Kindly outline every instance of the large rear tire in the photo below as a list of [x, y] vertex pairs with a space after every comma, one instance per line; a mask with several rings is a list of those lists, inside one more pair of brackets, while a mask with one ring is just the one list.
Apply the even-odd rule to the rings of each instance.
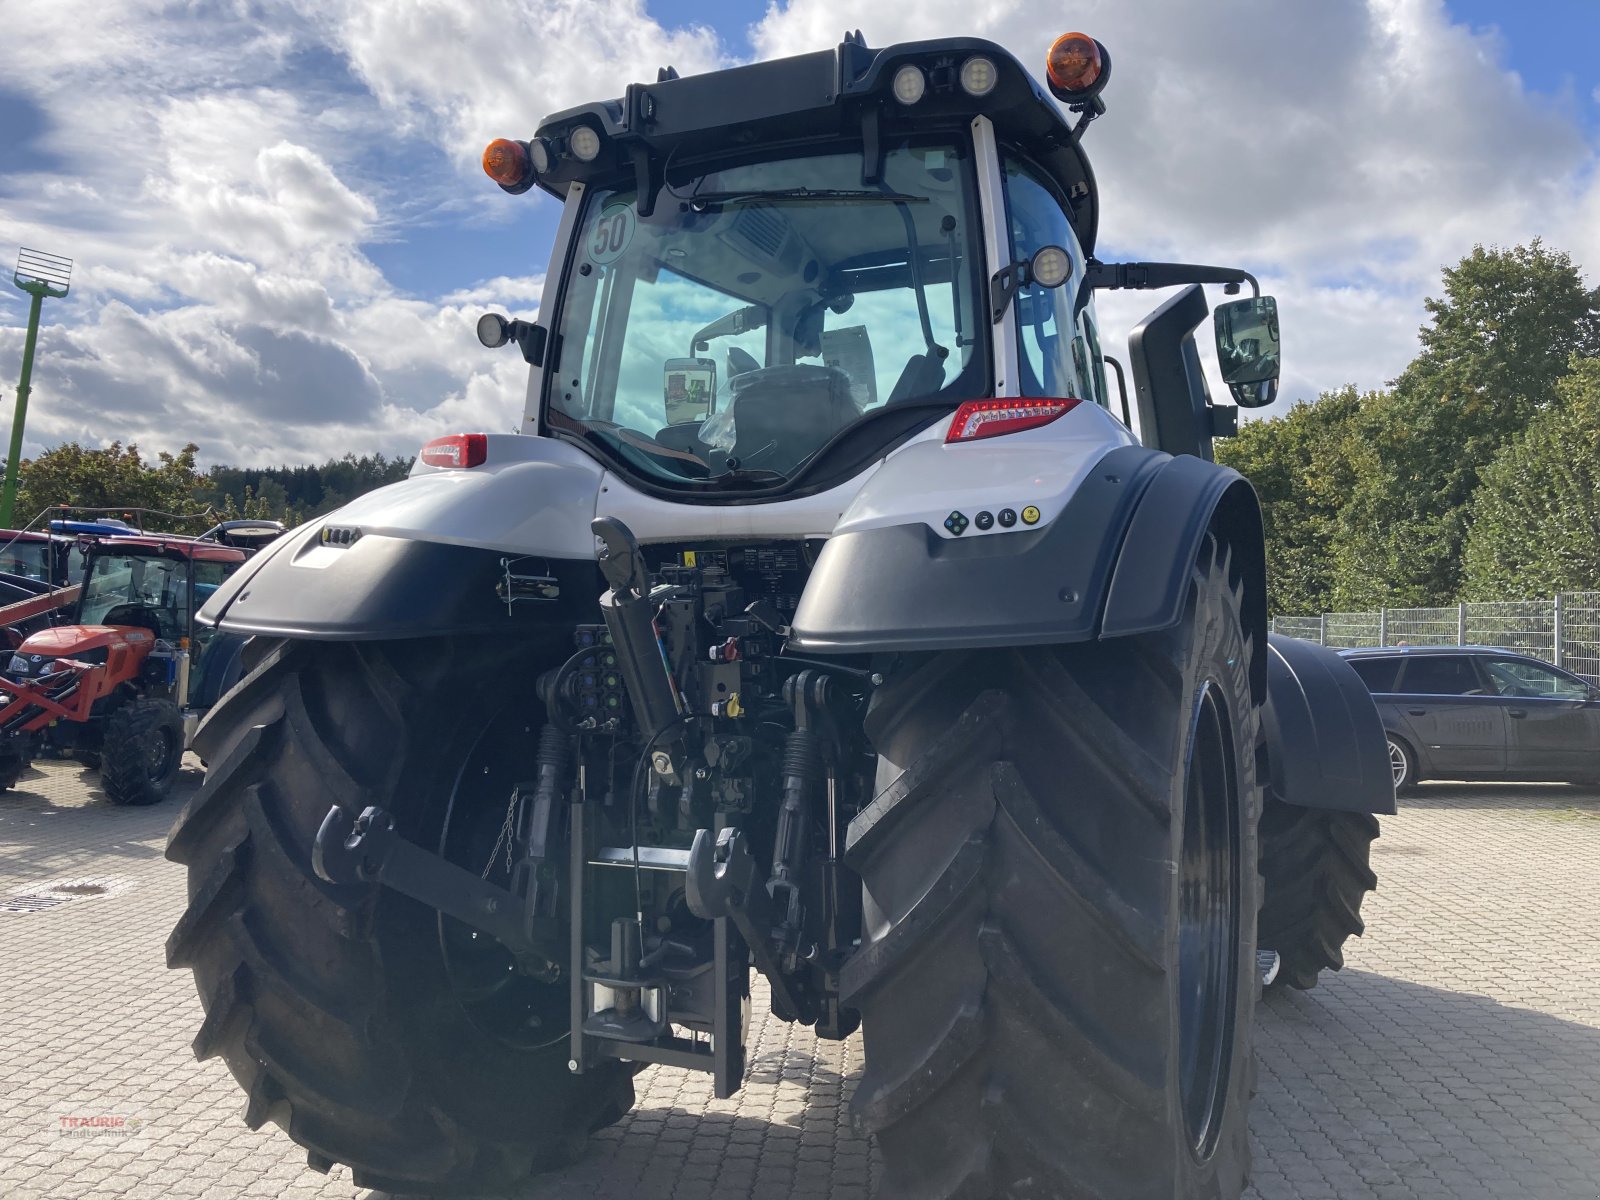
[[540, 983], [513, 972], [499, 945], [380, 885], [327, 885], [311, 871], [312, 839], [330, 806], [387, 808], [402, 835], [479, 870], [493, 857], [508, 795], [530, 769], [541, 714], [515, 679], [532, 680], [535, 666], [497, 649], [438, 641], [398, 644], [285, 643], [258, 653], [252, 671], [214, 708], [196, 736], [196, 748], [211, 765], [206, 780], [172, 830], [166, 855], [189, 868], [189, 906], [168, 940], [169, 965], [192, 967], [207, 1015], [193, 1044], [199, 1059], [221, 1055], [248, 1095], [244, 1121], [253, 1129], [272, 1119], [306, 1150], [312, 1167], [349, 1163], [357, 1185], [405, 1193], [496, 1192], [516, 1187], [532, 1173], [572, 1161], [593, 1131], [620, 1118], [633, 1103], [631, 1071], [618, 1063], [573, 1076], [567, 1068], [567, 983]]
[[1258, 935], [1260, 949], [1277, 951], [1281, 965], [1273, 984], [1305, 990], [1315, 986], [1320, 971], [1342, 969], [1344, 942], [1365, 932], [1360, 910], [1364, 897], [1378, 886], [1370, 864], [1371, 843], [1379, 834], [1379, 820], [1371, 814], [1299, 808], [1268, 795], [1261, 823], [1261, 870], [1264, 892]]
[[1208, 539], [1179, 629], [1090, 645], [928, 655], [878, 690], [867, 724], [880, 758], [877, 799], [850, 824], [847, 858], [864, 877], [866, 926], [862, 949], [844, 968], [845, 999], [862, 1011], [866, 1064], [852, 1110], [882, 1150], [887, 1194], [911, 1198], [1135, 1198], [1234, 1200], [1248, 1177], [1247, 1105], [1253, 1088], [1254, 935], [1259, 894], [1255, 851], [1263, 751], [1250, 662], [1265, 633], [1242, 628], [1240, 579], [1225, 548]]

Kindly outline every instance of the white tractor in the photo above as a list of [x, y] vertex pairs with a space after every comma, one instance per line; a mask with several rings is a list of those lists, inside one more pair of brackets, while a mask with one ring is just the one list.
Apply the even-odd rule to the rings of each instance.
[[[321, 1169], [346, 1162], [360, 1185], [405, 1192], [493, 1192], [579, 1155], [589, 1133], [624, 1117], [644, 1065], [710, 1072], [718, 1097], [741, 1086], [754, 970], [774, 1014], [837, 1040], [861, 1030], [865, 1065], [853, 1112], [882, 1150], [886, 1191], [904, 1197], [1238, 1197], [1246, 1179], [1259, 945], [1284, 981], [1308, 987], [1358, 925], [1369, 841], [1394, 800], [1381, 726], [1355, 673], [1319, 647], [1268, 639], [1262, 518], [1250, 484], [1210, 456], [1237, 409], [1212, 404], [1192, 336], [1209, 311], [1201, 284], [1251, 292], [1216, 309], [1223, 378], [1239, 405], [1269, 403], [1278, 381], [1278, 310], [1243, 270], [1095, 259], [1099, 196], [1081, 144], [1111, 67], [1104, 46], [1070, 33], [1048, 51], [1048, 90], [996, 44], [952, 38], [870, 49], [857, 32], [833, 49], [681, 79], [675, 72], [545, 120], [530, 139], [491, 143], [484, 167], [506, 192], [539, 191], [564, 205], [537, 322], [486, 315], [479, 337], [520, 350], [532, 369], [519, 433], [446, 435], [426, 444], [411, 475], [269, 545], [237, 572], [200, 615], [248, 636], [244, 674], [196, 737], [210, 771], [172, 833], [167, 856], [189, 868], [191, 904], [169, 940], [170, 963], [193, 969], [207, 1013], [194, 1049], [223, 1057], [248, 1094], [247, 1123], [278, 1122]], [[1096, 331], [1096, 290], [1181, 287], [1133, 333], [1127, 355], [1133, 404]]]

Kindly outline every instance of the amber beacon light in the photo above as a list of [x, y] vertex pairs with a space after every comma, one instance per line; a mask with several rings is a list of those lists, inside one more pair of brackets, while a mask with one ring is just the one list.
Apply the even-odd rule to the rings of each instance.
[[1081, 32], [1069, 32], [1056, 39], [1047, 53], [1047, 76], [1052, 92], [1060, 99], [1071, 102], [1082, 102], [1093, 98], [1103, 87], [1109, 74], [1109, 57], [1104, 48], [1097, 40]]
[[521, 142], [500, 137], [489, 143], [483, 154], [482, 163], [485, 173], [500, 186], [508, 190], [525, 190], [531, 183], [531, 165], [527, 147]]

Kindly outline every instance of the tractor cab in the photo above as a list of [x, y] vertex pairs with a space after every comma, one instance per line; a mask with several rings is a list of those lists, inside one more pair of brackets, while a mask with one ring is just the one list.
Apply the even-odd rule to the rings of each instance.
[[0, 530], [0, 581], [9, 584], [21, 581], [56, 587], [68, 585], [80, 574], [86, 555], [80, 547], [78, 538], [54, 532]]
[[193, 613], [244, 560], [242, 551], [185, 538], [150, 535], [106, 538], [90, 548], [82, 580], [82, 589], [74, 615], [74, 624], [146, 627], [158, 638], [174, 642], [191, 637]]
[[101, 768], [105, 793], [116, 803], [150, 803], [166, 794], [199, 717], [237, 675], [239, 638], [211, 629], [197, 630], [193, 614], [247, 557], [241, 550], [187, 537], [131, 534], [102, 536], [84, 543], [86, 558], [69, 622], [33, 632], [14, 650], [0, 685], [0, 733], [6, 740], [0, 778], [12, 763], [25, 763], [37, 737], [48, 747]]

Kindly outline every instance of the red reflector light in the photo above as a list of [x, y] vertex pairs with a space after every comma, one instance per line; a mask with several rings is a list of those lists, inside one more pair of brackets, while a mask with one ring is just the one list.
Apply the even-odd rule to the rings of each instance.
[[1081, 402], [1078, 398], [1029, 398], [968, 401], [961, 404], [954, 417], [945, 440], [949, 443], [975, 440], [1012, 433], [1045, 425], [1064, 415]]
[[429, 466], [452, 468], [465, 468], [474, 467], [485, 462], [487, 457], [487, 435], [482, 433], [450, 435], [432, 439], [421, 448], [421, 460]]

